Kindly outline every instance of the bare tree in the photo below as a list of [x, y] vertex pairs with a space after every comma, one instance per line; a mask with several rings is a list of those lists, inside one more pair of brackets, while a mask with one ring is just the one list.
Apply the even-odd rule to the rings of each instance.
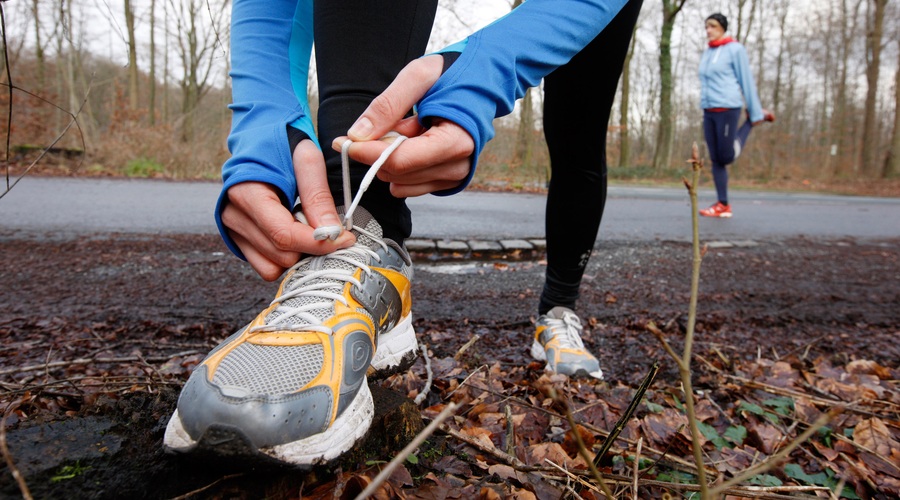
[[156, 19], [155, 15], [156, 11], [156, 0], [151, 0], [150, 7], [150, 59], [149, 82], [149, 95], [148, 112], [150, 125], [155, 125], [156, 96], [157, 83], [156, 80]]
[[671, 161], [674, 136], [674, 116], [672, 103], [674, 88], [672, 69], [672, 58], [671, 54], [672, 36], [677, 14], [681, 11], [687, 0], [662, 0], [663, 16], [663, 21], [661, 30], [660, 49], [658, 58], [660, 74], [660, 92], [659, 119], [656, 148], [653, 163], [654, 169], [658, 171], [669, 165]]
[[138, 109], [138, 81], [139, 71], [137, 63], [137, 50], [135, 36], [135, 23], [133, 7], [130, 0], [124, 0], [124, 6], [128, 45], [128, 97], [129, 107], [132, 111]]
[[631, 161], [631, 148], [629, 128], [629, 111], [631, 84], [631, 62], [634, 55], [636, 44], [636, 37], [634, 36], [638, 27], [636, 22], [632, 35], [632, 38], [629, 50], [624, 61], [621, 82], [620, 115], [619, 122], [620, 152], [618, 166], [622, 167], [630, 165]]
[[[214, 52], [218, 41], [218, 33], [224, 24], [226, 8], [219, 1], [217, 5], [212, 5], [203, 0], [168, 0], [175, 14], [176, 40], [183, 73], [181, 84], [182, 98], [182, 139], [187, 142], [193, 138], [194, 130], [194, 112], [198, 109], [201, 99], [209, 91], [210, 79], [214, 65]], [[200, 18], [208, 15], [207, 19]]]
[[867, 89], [864, 112], [864, 118], [860, 161], [862, 174], [868, 177], [876, 177], [881, 175], [881, 164], [878, 160], [879, 140], [880, 135], [877, 131], [876, 114], [876, 109], [882, 45], [881, 41], [884, 27], [885, 10], [888, 0], [871, 0], [870, 6], [873, 10], [868, 18], [868, 27], [866, 41], [866, 71]]
[[889, 150], [885, 162], [883, 174], [882, 176], [886, 178], [900, 174], [900, 43], [898, 43], [898, 59], [894, 85], [895, 95], [894, 94], [895, 110], [892, 137]]
[[[520, 105], [520, 118], [516, 142], [513, 157], [513, 163], [524, 166], [530, 164], [533, 150], [534, 123], [533, 102], [531, 88], [526, 89]], [[523, 0], [514, 0], [512, 7], [513, 10], [520, 5]]]

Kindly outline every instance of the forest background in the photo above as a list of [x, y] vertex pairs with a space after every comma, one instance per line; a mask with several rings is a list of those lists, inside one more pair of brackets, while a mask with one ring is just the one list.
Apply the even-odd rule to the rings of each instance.
[[[733, 185], [900, 196], [900, 0], [645, 0], [609, 126], [608, 153], [612, 181], [660, 183], [675, 182], [690, 168], [685, 162], [693, 142], [703, 143], [697, 67], [706, 44], [704, 19], [714, 11], [729, 17], [729, 33], [746, 45], [763, 106], [775, 112], [778, 121], [755, 130], [749, 147], [731, 170]], [[27, 172], [72, 175], [118, 175], [180, 179], [216, 179], [228, 154], [226, 140], [230, 125], [229, 33], [230, 3], [226, 0], [1, 0], [5, 68], [0, 95], [0, 134], [7, 138], [7, 179]], [[541, 128], [542, 92], [532, 88], [510, 116], [496, 120], [497, 136], [484, 150], [474, 184], [483, 188], [541, 190], [546, 184], [549, 162]], [[444, 47], [516, 7], [521, 0], [441, 1], [429, 49]], [[310, 74], [310, 101], [315, 114], [317, 101], [314, 66]], [[34, 163], [43, 150], [52, 145], [50, 153]]]

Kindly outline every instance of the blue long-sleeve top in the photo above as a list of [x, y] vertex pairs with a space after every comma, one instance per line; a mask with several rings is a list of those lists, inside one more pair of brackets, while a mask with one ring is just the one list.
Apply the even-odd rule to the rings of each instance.
[[702, 109], [719, 108], [747, 108], [752, 123], [763, 119], [763, 113], [760, 101], [750, 68], [747, 54], [743, 45], [735, 41], [720, 46], [707, 48], [702, 55], [699, 68], [699, 73], [701, 85], [701, 97], [700, 104]]
[[[223, 188], [216, 206], [215, 217], [220, 233], [231, 251], [243, 257], [221, 223], [221, 212], [227, 199], [226, 191], [236, 184], [249, 181], [264, 182], [276, 187], [286, 207], [290, 207], [297, 196], [297, 185], [286, 130], [288, 123], [315, 138], [307, 98], [307, 80], [312, 42], [312, 0], [233, 0], [231, 35], [232, 55], [233, 117], [228, 146], [232, 156], [223, 165]], [[566, 63], [601, 32], [623, 7], [627, 0], [528, 0], [505, 16], [441, 52], [454, 51], [461, 54], [417, 105], [418, 119], [424, 124], [437, 117], [449, 120], [464, 128], [474, 139], [475, 147], [469, 177], [457, 188], [439, 194], [452, 194], [460, 191], [471, 181], [482, 148], [494, 136], [493, 119], [511, 113], [518, 98], [556, 68]]]

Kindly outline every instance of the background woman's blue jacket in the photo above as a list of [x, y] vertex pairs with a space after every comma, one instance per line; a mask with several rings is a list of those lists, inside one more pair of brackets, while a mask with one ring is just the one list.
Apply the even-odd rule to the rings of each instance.
[[747, 108], [751, 122], [763, 121], [763, 113], [760, 101], [750, 68], [747, 54], [744, 46], [735, 41], [716, 47], [709, 47], [702, 55], [699, 70], [701, 86], [701, 100], [700, 104], [702, 109], [719, 108]]

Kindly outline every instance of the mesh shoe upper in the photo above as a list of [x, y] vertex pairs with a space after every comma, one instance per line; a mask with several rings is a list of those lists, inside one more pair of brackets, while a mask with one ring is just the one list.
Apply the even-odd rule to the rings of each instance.
[[323, 256], [307, 257], [292, 268], [282, 282], [276, 299], [249, 324], [216, 347], [193, 373], [182, 391], [175, 416], [191, 440], [198, 441], [224, 429], [238, 435], [254, 450], [298, 441], [328, 430], [357, 397], [374, 354], [378, 336], [392, 330], [410, 315], [410, 297], [411, 263], [405, 251], [393, 241], [383, 240], [380, 226], [364, 209], [358, 208], [354, 217], [357, 243], [352, 247]]
[[603, 376], [598, 360], [585, 349], [581, 336], [583, 328], [580, 320], [574, 312], [567, 308], [558, 306], [553, 308], [546, 314], [541, 316], [536, 323], [536, 331], [531, 353], [536, 359], [547, 360], [547, 370], [574, 376], [590, 376], [601, 380]]

